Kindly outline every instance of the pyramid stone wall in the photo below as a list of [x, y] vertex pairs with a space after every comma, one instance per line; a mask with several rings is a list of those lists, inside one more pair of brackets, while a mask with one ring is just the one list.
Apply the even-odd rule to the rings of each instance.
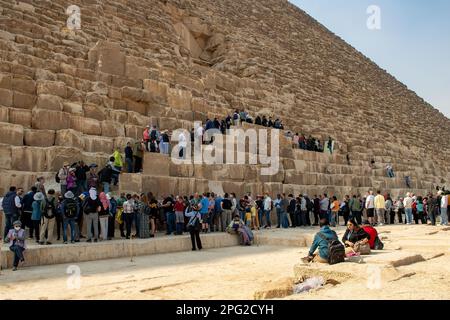
[[[313, 135], [322, 139], [332, 136], [337, 142], [336, 154], [331, 155], [289, 150], [284, 144], [281, 150], [283, 168], [277, 176], [268, 178], [241, 175], [241, 169], [223, 167], [216, 170], [200, 168], [184, 169], [170, 167], [164, 175], [123, 176], [121, 189], [150, 188], [173, 193], [215, 189], [228, 191], [315, 192], [347, 193], [366, 190], [371, 187], [391, 190], [394, 194], [405, 192], [403, 176], [411, 176], [414, 190], [422, 193], [449, 181], [450, 137], [450, 120], [390, 75], [296, 7], [283, 0], [242, 1], [226, 0], [167, 1], [147, 0], [88, 0], [54, 1], [26, 0], [20, 1], [0, 0], [0, 194], [12, 184], [28, 188], [37, 176], [44, 175], [51, 182], [55, 172], [65, 160], [103, 163], [115, 147], [123, 148], [126, 142], [140, 138], [146, 124], [156, 124], [162, 129], [191, 128], [194, 121], [216, 116], [223, 117], [237, 108], [280, 118], [291, 131]], [[71, 31], [66, 28], [66, 8], [74, 3], [81, 8], [81, 30]], [[382, 166], [392, 162], [398, 178], [386, 179]], [[367, 165], [373, 157], [378, 168], [368, 172]], [[351, 165], [347, 165], [346, 154], [351, 157]], [[147, 162], [158, 155], [147, 155]]]

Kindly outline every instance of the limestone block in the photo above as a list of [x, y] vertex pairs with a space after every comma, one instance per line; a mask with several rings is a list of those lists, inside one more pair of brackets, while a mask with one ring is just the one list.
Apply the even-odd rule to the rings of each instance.
[[11, 147], [12, 157], [12, 170], [24, 171], [41, 172], [46, 171], [46, 149], [38, 147]]
[[0, 122], [9, 122], [9, 108], [1, 106], [0, 107]]
[[8, 123], [0, 123], [0, 143], [3, 143], [12, 145], [21, 146], [23, 145], [24, 131], [22, 126], [14, 124]]
[[163, 176], [168, 177], [170, 174], [170, 160], [169, 156], [156, 153], [145, 153], [143, 163], [143, 173], [146, 175], [159, 176]]
[[45, 129], [54, 130], [67, 129], [71, 126], [71, 121], [70, 114], [65, 112], [56, 111], [52, 111], [41, 109], [34, 108], [32, 114], [32, 129]]
[[143, 188], [143, 175], [131, 174], [127, 173], [123, 173], [120, 175], [119, 186], [120, 192], [131, 192], [129, 193], [141, 192]]
[[126, 68], [125, 75], [130, 78], [135, 79], [145, 79], [149, 77], [149, 71], [147, 68], [131, 63], [126, 63]]
[[140, 140], [142, 139], [142, 135], [145, 128], [141, 126], [129, 125], [125, 125], [125, 133], [126, 137], [128, 137], [132, 138], [136, 140]]
[[172, 108], [184, 110], [191, 110], [191, 106], [192, 92], [183, 90], [170, 88], [168, 90], [168, 105]]
[[135, 101], [142, 101], [143, 95], [143, 91], [140, 89], [139, 89], [132, 87], [123, 87], [122, 89], [121, 96], [126, 99], [129, 99]]
[[33, 80], [26, 79], [20, 78], [13, 78], [12, 81], [12, 86], [13, 90], [23, 93], [32, 95], [36, 94], [36, 82]]
[[79, 132], [72, 129], [63, 129], [65, 130], [60, 130], [56, 131], [56, 134], [55, 145], [67, 147], [72, 147], [77, 148], [81, 150], [84, 150], [85, 146], [84, 140], [84, 136]]
[[0, 169], [7, 169], [7, 170], [11, 169], [12, 165], [12, 157], [11, 146], [9, 145], [4, 144], [0, 144]]
[[198, 191], [197, 190], [196, 187], [196, 183], [197, 179], [188, 178], [180, 179], [182, 178], [178, 179], [177, 191], [179, 191], [176, 193], [183, 195], [189, 195], [193, 194]]
[[13, 91], [1, 88], [0, 89], [0, 105], [2, 105], [6, 107], [11, 107], [13, 104]]
[[114, 150], [113, 151], [114, 142], [112, 138], [101, 137], [97, 136], [85, 135], [84, 138], [85, 146], [85, 150], [88, 152], [101, 152], [109, 154], [112, 154]]
[[129, 122], [127, 123], [132, 124], [144, 127], [148, 125], [157, 125], [159, 128], [158, 123], [158, 118], [154, 117], [150, 117], [144, 116], [141, 114], [131, 111], [128, 112], [128, 117], [127, 121], [120, 122], [122, 123]]
[[60, 169], [65, 161], [67, 161], [71, 164], [78, 160], [78, 159], [83, 158], [81, 153], [79, 149], [68, 147], [56, 146], [58, 147], [50, 147], [45, 149], [46, 155], [46, 160], [47, 164], [46, 165], [47, 171], [55, 172]]
[[101, 129], [101, 125], [100, 121], [91, 118], [87, 118], [79, 116], [71, 115], [70, 118], [70, 128], [88, 135], [94, 135], [101, 136], [102, 132]]
[[157, 101], [167, 101], [167, 92], [169, 87], [170, 86], [166, 83], [151, 79], [144, 79], [143, 82], [143, 86], [145, 90], [149, 92], [152, 96], [152, 97], [157, 99]]
[[127, 110], [130, 111], [136, 112], [143, 115], [147, 115], [148, 114], [147, 109], [147, 103], [133, 101], [131, 100], [127, 100]]
[[37, 82], [37, 93], [38, 95], [43, 94], [48, 94], [61, 97], [62, 98], [67, 98], [67, 90], [66, 85], [64, 82], [60, 81], [55, 81], [41, 80]]
[[56, 135], [54, 130], [39, 130], [27, 129], [25, 130], [24, 131], [24, 142], [26, 146], [46, 147], [53, 146], [55, 142], [55, 135]]
[[83, 106], [84, 115], [85, 117], [95, 119], [99, 121], [102, 121], [106, 119], [106, 110], [102, 107], [96, 104], [88, 103], [84, 103]]
[[128, 142], [134, 143], [135, 141], [134, 139], [127, 137], [115, 137], [113, 140], [113, 147], [122, 150], [125, 148]]
[[[27, 94], [16, 91], [14, 91], [13, 102], [13, 106], [17, 108], [19, 108], [32, 109], [34, 106], [36, 102], [36, 96], [34, 95]], [[0, 98], [1, 96], [2, 95], [0, 91]], [[3, 105], [7, 105], [4, 102]]]
[[57, 96], [46, 94], [42, 94], [38, 96], [37, 103], [36, 107], [40, 109], [52, 110], [57, 111], [63, 111], [63, 107], [61, 98]]
[[101, 131], [103, 136], [112, 137], [125, 136], [125, 130], [123, 124], [114, 121], [106, 120], [101, 122]]
[[11, 123], [20, 125], [26, 128], [31, 128], [32, 122], [32, 111], [27, 109], [22, 109], [10, 108], [9, 111], [9, 122]]
[[63, 111], [72, 114], [79, 115], [83, 115], [83, 107], [81, 103], [73, 102], [63, 102]]
[[183, 164], [176, 164], [174, 163], [169, 159], [166, 160], [169, 161], [169, 172], [170, 176], [175, 177], [193, 177], [194, 175], [194, 167], [191, 163]]
[[120, 44], [101, 40], [97, 42], [95, 46], [89, 50], [88, 54], [89, 64], [97, 71], [109, 74], [117, 75], [121, 76], [125, 74], [125, 55], [121, 49]]
[[263, 193], [268, 192], [272, 199], [273, 199], [278, 195], [276, 194], [281, 194], [283, 191], [283, 184], [281, 183], [264, 183], [263, 186]]
[[128, 111], [116, 110], [109, 110], [109, 114], [108, 119], [114, 121], [124, 124], [128, 121], [128, 122], [132, 122], [129, 120], [129, 116], [127, 112]]

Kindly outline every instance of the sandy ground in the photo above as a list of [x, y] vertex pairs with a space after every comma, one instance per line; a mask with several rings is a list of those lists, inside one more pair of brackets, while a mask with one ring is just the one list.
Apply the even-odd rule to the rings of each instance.
[[[79, 263], [71, 269], [69, 264], [25, 268], [15, 272], [3, 270], [0, 276], [0, 299], [118, 299], [126, 297], [128, 299], [253, 299], [254, 292], [264, 287], [265, 283], [270, 280], [293, 276], [293, 268], [307, 252], [309, 248], [263, 245], [250, 247], [233, 247], [192, 252], [184, 252], [137, 257], [131, 261], [127, 258]], [[420, 262], [397, 268], [409, 275], [396, 281], [383, 284], [381, 289], [368, 289], [366, 282], [350, 280], [333, 287], [328, 285], [318, 290], [302, 294], [290, 296], [285, 299], [450, 299], [450, 231], [444, 227], [418, 226], [387, 226], [379, 228], [387, 250], [415, 252], [431, 257], [440, 254], [440, 256], [424, 262]], [[286, 238], [294, 237], [305, 231], [293, 230], [271, 230], [266, 234]], [[80, 272], [79, 279], [67, 271], [79, 268]], [[343, 234], [343, 228], [339, 228], [339, 234]]]

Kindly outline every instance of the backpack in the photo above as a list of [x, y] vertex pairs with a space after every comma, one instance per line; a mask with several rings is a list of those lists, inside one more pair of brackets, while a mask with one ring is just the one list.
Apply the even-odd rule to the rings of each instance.
[[192, 231], [196, 231], [200, 230], [200, 220], [197, 216], [197, 212], [193, 217], [191, 217], [187, 225], [187, 229], [190, 233]]
[[313, 210], [313, 205], [312, 201], [308, 198], [306, 198], [306, 205], [308, 212]]
[[64, 208], [64, 213], [65, 217], [70, 218], [75, 218], [77, 215], [77, 204], [75, 200], [69, 199], [67, 199]]
[[45, 207], [44, 211], [43, 212], [44, 217], [45, 217], [48, 219], [53, 219], [56, 215], [55, 198], [53, 198], [52, 201], [46, 200]]
[[330, 240], [323, 235], [322, 233], [318, 233], [318, 234], [322, 239], [327, 241], [328, 243], [328, 263], [331, 265], [343, 262], [345, 261], [345, 248], [343, 244], [338, 240], [336, 239]]
[[61, 181], [59, 177], [59, 172], [57, 172], [55, 176], [55, 181], [56, 183], [60, 183]]

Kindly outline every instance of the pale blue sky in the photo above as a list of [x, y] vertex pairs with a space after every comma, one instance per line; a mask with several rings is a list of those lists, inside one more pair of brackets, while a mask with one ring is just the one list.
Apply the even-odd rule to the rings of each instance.
[[[443, 113], [450, 119], [450, 0], [296, 0], [289, 1], [299, 7], [387, 71]], [[365, 12], [370, 5], [377, 5], [381, 10], [381, 30], [368, 30], [366, 22], [370, 15]]]

